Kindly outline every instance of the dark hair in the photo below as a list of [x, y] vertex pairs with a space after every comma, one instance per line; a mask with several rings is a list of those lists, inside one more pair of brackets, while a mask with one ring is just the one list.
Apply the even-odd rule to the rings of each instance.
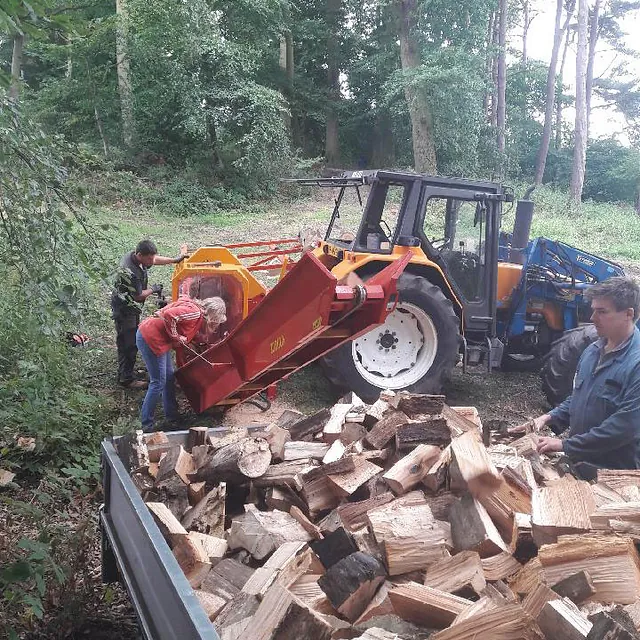
[[629, 308], [633, 308], [634, 312], [634, 318], [638, 318], [640, 310], [640, 287], [633, 279], [625, 277], [614, 277], [594, 285], [585, 291], [585, 300], [590, 301], [596, 298], [605, 298], [611, 301], [617, 311], [622, 311]]
[[158, 254], [158, 250], [154, 242], [150, 240], [144, 240], [140, 242], [136, 247], [135, 252], [143, 255], [154, 255], [154, 256]]

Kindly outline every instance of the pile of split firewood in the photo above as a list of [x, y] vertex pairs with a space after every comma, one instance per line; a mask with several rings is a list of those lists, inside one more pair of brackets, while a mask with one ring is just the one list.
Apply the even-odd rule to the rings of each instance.
[[276, 422], [258, 430], [237, 429], [221, 434], [195, 426], [178, 446], [163, 433], [138, 434], [128, 452], [132, 478], [222, 640], [325, 640], [342, 638], [368, 640], [432, 640], [613, 639], [640, 638], [640, 558], [635, 544], [640, 535], [640, 472], [602, 471], [593, 485], [558, 473], [538, 456], [531, 436], [491, 445], [474, 407], [448, 407], [441, 396], [386, 392], [370, 407], [351, 394], [333, 407], [307, 417], [288, 410]]

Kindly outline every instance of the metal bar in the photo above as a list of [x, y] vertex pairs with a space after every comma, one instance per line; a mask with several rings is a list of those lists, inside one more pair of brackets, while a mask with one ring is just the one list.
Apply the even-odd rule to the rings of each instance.
[[302, 247], [299, 249], [287, 249], [277, 250], [262, 252], [256, 252], [240, 254], [236, 254], [236, 258], [252, 258], [265, 256], [269, 257], [270, 256], [275, 257], [281, 255], [289, 255], [294, 253], [298, 253], [301, 251]]
[[236, 243], [232, 244], [224, 245], [225, 248], [230, 249], [234, 249], [246, 247], [250, 247], [267, 246], [285, 244], [300, 244], [300, 240], [297, 238], [290, 238], [288, 239], [270, 240], [260, 241], [241, 243]]

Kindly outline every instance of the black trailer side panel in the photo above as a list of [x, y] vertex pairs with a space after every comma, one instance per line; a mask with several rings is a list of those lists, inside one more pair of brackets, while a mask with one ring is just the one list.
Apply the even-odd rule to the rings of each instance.
[[141, 628], [147, 640], [220, 640], [218, 636], [139, 494], [136, 490], [112, 442], [105, 439], [102, 444], [103, 476], [105, 503], [100, 515], [103, 534], [108, 540], [108, 546], [115, 557], [121, 575], [140, 621]]

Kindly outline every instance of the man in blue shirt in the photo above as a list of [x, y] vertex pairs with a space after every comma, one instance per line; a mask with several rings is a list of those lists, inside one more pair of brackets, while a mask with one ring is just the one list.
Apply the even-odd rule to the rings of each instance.
[[[640, 333], [635, 323], [640, 313], [640, 286], [629, 278], [615, 277], [593, 286], [586, 293], [587, 299], [591, 301], [592, 317], [599, 339], [586, 349], [580, 359], [575, 376], [572, 394], [556, 408], [533, 421], [535, 433], [548, 424], [557, 435], [569, 427], [568, 437], [562, 438], [539, 436], [537, 445], [539, 453], [562, 452], [574, 463], [586, 463], [599, 468], [622, 469], [640, 469]], [[524, 424], [511, 430], [514, 434], [523, 430]]]

